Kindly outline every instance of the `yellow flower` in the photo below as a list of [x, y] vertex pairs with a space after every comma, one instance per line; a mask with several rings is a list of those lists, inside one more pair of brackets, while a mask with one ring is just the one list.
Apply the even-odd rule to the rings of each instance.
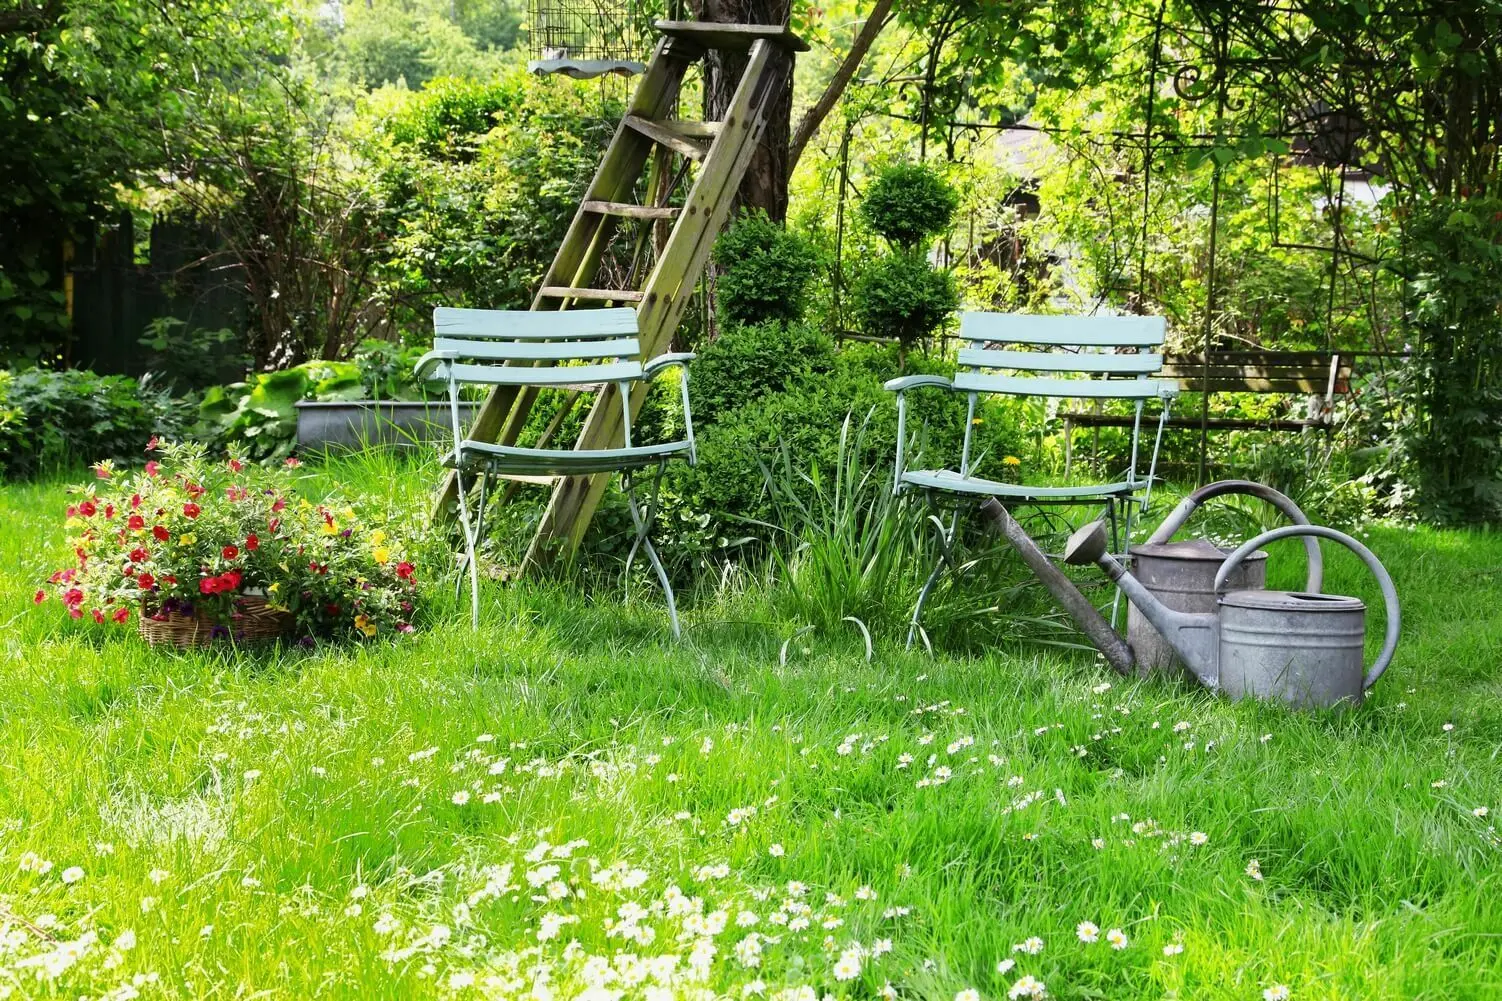
[[347, 506], [340, 512], [340, 516], [349, 520], [355, 520], [356, 514], [352, 507]]
[[387, 535], [383, 530], [377, 529], [370, 533], [369, 541], [372, 546], [380, 546], [387, 540]]
[[81, 528], [85, 525], [83, 519], [74, 516], [66, 518], [64, 525], [65, 529], [70, 530], [76, 530]]
[[275, 595], [279, 592], [280, 586], [280, 582], [272, 582], [267, 589], [269, 594]]
[[390, 552], [388, 548], [383, 546], [378, 546], [373, 549], [372, 555], [375, 561], [379, 564], [384, 564], [388, 562], [390, 558]]
[[325, 521], [322, 526], [322, 533], [327, 536], [332, 536], [338, 534], [339, 530], [337, 524], [329, 521]]
[[178, 536], [178, 544], [181, 546], [190, 546], [196, 543], [196, 533], [183, 533]]
[[313, 505], [305, 498], [301, 498], [299, 501], [299, 505], [300, 509], [305, 510], [311, 509]]
[[367, 637], [372, 637], [376, 635], [377, 631], [376, 625], [364, 614], [360, 614], [355, 617], [354, 623], [357, 629]]
[[1008, 455], [1004, 457], [1002, 461], [1004, 465], [1011, 466], [1020, 466], [1021, 460], [1015, 456]]

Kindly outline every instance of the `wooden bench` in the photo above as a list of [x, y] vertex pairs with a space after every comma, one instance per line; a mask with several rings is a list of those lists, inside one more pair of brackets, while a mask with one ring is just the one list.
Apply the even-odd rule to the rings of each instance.
[[[1300, 394], [1317, 398], [1307, 418], [1256, 419], [1242, 418], [1204, 418], [1201, 414], [1170, 416], [1165, 426], [1180, 429], [1298, 431], [1314, 428], [1329, 430], [1336, 398], [1350, 393], [1355, 352], [1307, 352], [1211, 351], [1208, 366], [1204, 355], [1167, 355], [1158, 377], [1175, 380], [1183, 392], [1208, 394], [1235, 392], [1269, 395]], [[1063, 413], [1066, 438], [1073, 427], [1133, 427], [1133, 415], [1083, 412]]]

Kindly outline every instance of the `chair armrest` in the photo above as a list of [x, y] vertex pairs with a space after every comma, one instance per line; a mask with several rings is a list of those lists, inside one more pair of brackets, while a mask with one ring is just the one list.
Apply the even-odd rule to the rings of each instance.
[[952, 380], [946, 377], [935, 375], [912, 375], [893, 379], [886, 382], [883, 387], [886, 391], [901, 393], [913, 388], [932, 387], [953, 389]]
[[420, 381], [428, 378], [430, 371], [441, 363], [455, 361], [459, 356], [459, 352], [450, 350], [431, 351], [422, 356], [414, 367], [414, 378]]
[[1171, 380], [1160, 380], [1158, 394], [1160, 400], [1166, 401], [1170, 401], [1176, 398], [1180, 394], [1181, 390], [1177, 383]]
[[662, 369], [675, 365], [686, 367], [688, 362], [697, 356], [691, 352], [664, 353], [643, 364], [643, 376], [650, 376]]

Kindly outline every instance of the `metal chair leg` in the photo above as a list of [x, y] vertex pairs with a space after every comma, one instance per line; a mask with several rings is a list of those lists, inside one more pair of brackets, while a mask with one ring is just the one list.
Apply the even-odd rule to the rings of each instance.
[[[1115, 497], [1107, 499], [1108, 514], [1110, 522], [1112, 542], [1111, 547], [1112, 554], [1125, 561], [1125, 556], [1121, 547], [1116, 509], [1117, 505]], [[1117, 629], [1117, 620], [1122, 594], [1120, 587], [1116, 585], [1113, 589], [1113, 596], [1111, 608], [1110, 622], [1113, 629]]]
[[[476, 553], [476, 532], [469, 519], [467, 491], [461, 472], [456, 483], [460, 518], [466, 546], [466, 555], [471, 583], [472, 628], [477, 630], [479, 617], [479, 591], [478, 568]], [[462, 582], [462, 567], [460, 580]]]
[[946, 565], [953, 566], [953, 559], [951, 547], [958, 521], [958, 510], [952, 514], [947, 532], [943, 527], [942, 522], [935, 518], [939, 528], [940, 554], [921, 591], [913, 612], [905, 648], [910, 650], [921, 623], [921, 613]]
[[667, 603], [672, 631], [675, 639], [681, 638], [681, 629], [676, 607], [675, 596], [664, 567], [649, 537], [652, 518], [655, 514], [658, 491], [664, 467], [659, 465], [647, 514], [645, 518], [638, 506], [635, 494], [637, 488], [633, 477], [626, 477], [624, 484], [628, 507], [637, 534], [630, 553], [627, 566], [629, 588], [629, 568], [638, 547], [645, 551], [663, 589]]

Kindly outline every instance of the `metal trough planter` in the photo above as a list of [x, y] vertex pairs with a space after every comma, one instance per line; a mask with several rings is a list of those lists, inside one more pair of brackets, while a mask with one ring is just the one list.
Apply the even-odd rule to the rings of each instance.
[[[343, 402], [303, 401], [296, 403], [298, 448], [311, 451], [333, 449], [356, 450], [371, 446], [420, 446], [449, 438], [452, 434], [449, 404], [446, 400], [418, 401], [363, 401]], [[460, 420], [466, 426], [473, 420], [478, 403], [460, 403]]]

